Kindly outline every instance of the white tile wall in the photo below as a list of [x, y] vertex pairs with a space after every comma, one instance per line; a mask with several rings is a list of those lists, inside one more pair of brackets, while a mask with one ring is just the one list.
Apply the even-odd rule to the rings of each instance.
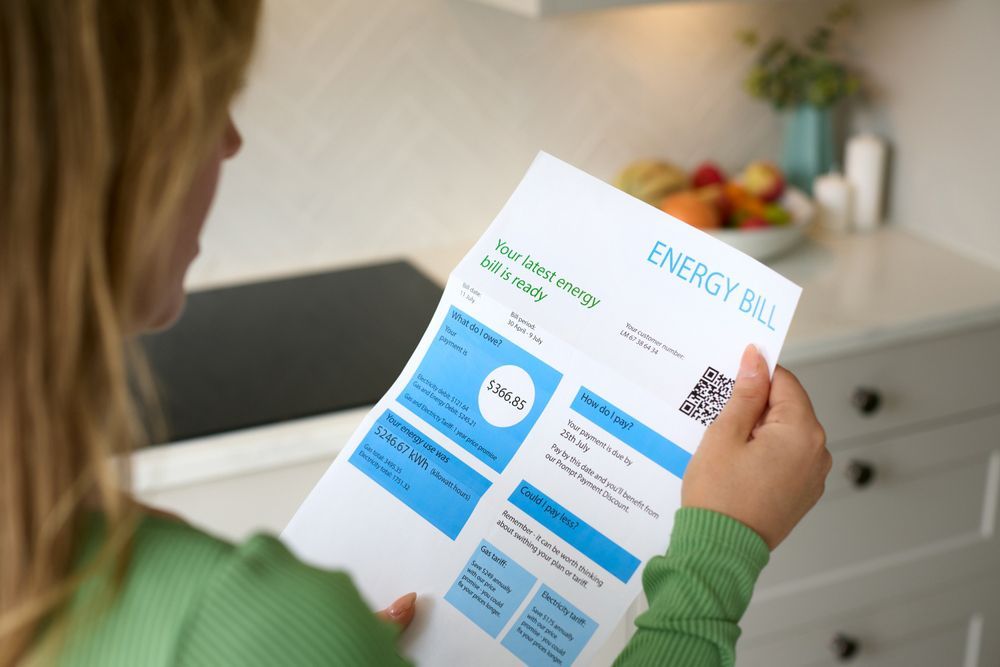
[[863, 3], [867, 15], [858, 45], [858, 57], [862, 59], [875, 85], [872, 106], [856, 120], [859, 127], [875, 130], [892, 140], [890, 212], [893, 221], [1000, 268], [1000, 71], [1000, 0], [881, 0]]
[[461, 0], [269, 0], [261, 48], [250, 83], [236, 114], [245, 136], [244, 152], [227, 166], [219, 196], [203, 239], [203, 252], [189, 279], [194, 288], [396, 255], [411, 249], [476, 238], [497, 212], [534, 155], [542, 148], [609, 180], [626, 161], [639, 156], [662, 156], [688, 167], [709, 155], [734, 168], [755, 157], [773, 156], [779, 144], [779, 122], [770, 110], [742, 93], [741, 80], [752, 55], [733, 39], [737, 28], [755, 25], [778, 29], [805, 25], [831, 2], [701, 3], [650, 6], [531, 20]]

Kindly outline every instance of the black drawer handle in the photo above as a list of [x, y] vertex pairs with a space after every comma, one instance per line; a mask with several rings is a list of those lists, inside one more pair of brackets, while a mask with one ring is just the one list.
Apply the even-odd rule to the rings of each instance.
[[830, 643], [830, 651], [837, 660], [841, 662], [846, 662], [851, 660], [857, 655], [860, 650], [860, 642], [856, 639], [848, 635], [841, 633], [836, 633]]
[[857, 387], [852, 397], [852, 403], [863, 416], [870, 416], [875, 414], [881, 406], [882, 402], [882, 398], [880, 392], [876, 389], [868, 387]]
[[845, 471], [847, 477], [854, 487], [860, 489], [869, 486], [876, 474], [876, 470], [873, 464], [865, 461], [857, 460], [851, 460], [848, 464]]

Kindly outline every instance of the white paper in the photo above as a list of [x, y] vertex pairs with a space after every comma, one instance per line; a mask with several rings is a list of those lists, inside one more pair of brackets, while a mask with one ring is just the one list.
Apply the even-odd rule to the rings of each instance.
[[725, 398], [725, 378], [734, 378], [744, 346], [754, 342], [774, 369], [801, 289], [763, 265], [703, 233], [542, 152], [489, 229], [451, 275], [430, 326], [398, 380], [366, 418], [293, 518], [282, 537], [305, 560], [322, 567], [346, 569], [373, 606], [382, 608], [407, 591], [419, 592], [418, 621], [405, 633], [404, 652], [421, 664], [586, 664], [641, 591], [642, 564], [667, 549], [685, 463], [699, 443], [707, 421]]

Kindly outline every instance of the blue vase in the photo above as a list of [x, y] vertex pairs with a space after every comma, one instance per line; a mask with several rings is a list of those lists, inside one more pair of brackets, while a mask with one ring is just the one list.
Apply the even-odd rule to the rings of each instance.
[[834, 165], [834, 149], [833, 126], [830, 108], [819, 108], [809, 105], [801, 105], [788, 113], [785, 122], [785, 131], [782, 155], [782, 165], [787, 181], [804, 192], [811, 194], [813, 182], [816, 177], [829, 171]]

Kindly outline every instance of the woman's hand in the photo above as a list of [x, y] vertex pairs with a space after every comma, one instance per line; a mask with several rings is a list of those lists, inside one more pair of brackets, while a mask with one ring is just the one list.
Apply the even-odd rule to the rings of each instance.
[[401, 631], [406, 629], [413, 620], [415, 613], [415, 603], [417, 595], [414, 591], [401, 597], [395, 601], [388, 607], [382, 611], [375, 613], [377, 617], [384, 621], [394, 623], [400, 626]]
[[822, 495], [832, 463], [823, 429], [817, 420], [807, 394], [793, 374], [779, 366], [770, 381], [766, 363], [754, 346], [747, 346], [730, 401], [706, 432], [684, 475], [682, 490], [682, 505], [713, 510], [738, 520], [757, 532], [772, 550], [779, 545]]

